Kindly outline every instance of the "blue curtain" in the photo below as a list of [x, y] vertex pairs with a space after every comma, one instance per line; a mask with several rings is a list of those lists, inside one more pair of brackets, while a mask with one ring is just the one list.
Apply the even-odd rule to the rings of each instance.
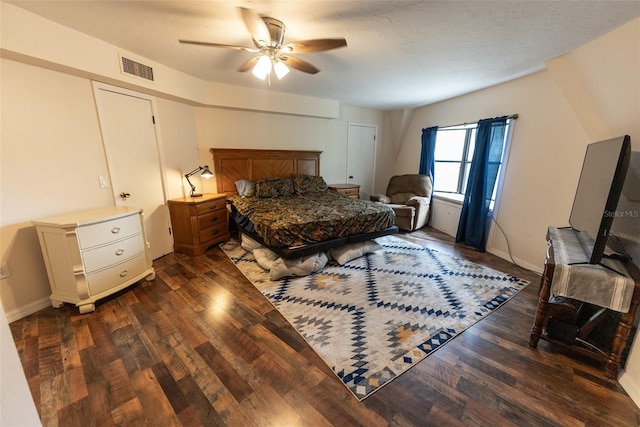
[[473, 247], [482, 252], [486, 249], [487, 218], [492, 195], [496, 181], [502, 153], [507, 120], [507, 116], [504, 117], [480, 120], [476, 132], [476, 138], [473, 158], [469, 173], [466, 190], [456, 237], [456, 242], [460, 242]]
[[436, 137], [438, 128], [438, 126], [422, 129], [421, 149], [419, 170], [419, 174], [428, 175], [431, 177], [432, 186], [434, 181], [434, 162]]

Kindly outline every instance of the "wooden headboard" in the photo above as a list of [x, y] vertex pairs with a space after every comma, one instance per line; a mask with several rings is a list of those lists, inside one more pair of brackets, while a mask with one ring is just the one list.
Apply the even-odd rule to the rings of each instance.
[[235, 182], [241, 178], [255, 182], [261, 179], [275, 177], [290, 178], [292, 174], [303, 174], [319, 176], [321, 151], [282, 150], [240, 149], [210, 148], [213, 159], [213, 166], [217, 184], [217, 191], [228, 195], [236, 193]]

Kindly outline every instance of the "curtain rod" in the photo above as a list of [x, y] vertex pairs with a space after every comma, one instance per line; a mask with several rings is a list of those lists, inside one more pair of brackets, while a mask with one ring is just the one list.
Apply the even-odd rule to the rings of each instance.
[[[464, 123], [456, 124], [455, 125], [439, 126], [439, 128], [445, 128], [454, 127], [465, 126], [469, 124], [471, 124], [467, 122]], [[507, 119], [511, 119], [514, 120], [518, 119], [519, 115], [517, 114], [518, 113], [514, 114], [507, 116]], [[478, 122], [473, 122], [476, 123]]]

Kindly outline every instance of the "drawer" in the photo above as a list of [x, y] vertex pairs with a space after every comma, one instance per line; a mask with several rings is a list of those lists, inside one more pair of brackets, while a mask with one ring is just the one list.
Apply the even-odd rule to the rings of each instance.
[[209, 200], [209, 201], [197, 204], [196, 211], [198, 216], [217, 210], [224, 210], [226, 203], [226, 198], [222, 197], [218, 199]]
[[200, 230], [214, 226], [226, 221], [227, 214], [227, 210], [218, 210], [198, 217], [198, 229]]
[[141, 226], [140, 217], [137, 213], [135, 214], [85, 226], [78, 227], [77, 232], [81, 248], [84, 249], [113, 242], [141, 232]]
[[129, 238], [103, 246], [83, 251], [82, 255], [85, 271], [88, 273], [119, 263], [140, 253], [145, 251], [145, 243], [141, 233]]
[[357, 188], [351, 188], [347, 189], [343, 189], [339, 190], [339, 193], [343, 194], [348, 196], [355, 197], [359, 196], [359, 189]]
[[147, 268], [145, 253], [141, 253], [135, 257], [113, 266], [87, 275], [87, 280], [90, 296], [94, 296], [100, 293], [108, 290], [144, 272]]
[[199, 240], [200, 244], [205, 244], [209, 241], [215, 240], [217, 238], [228, 233], [226, 221], [222, 223], [199, 231]]

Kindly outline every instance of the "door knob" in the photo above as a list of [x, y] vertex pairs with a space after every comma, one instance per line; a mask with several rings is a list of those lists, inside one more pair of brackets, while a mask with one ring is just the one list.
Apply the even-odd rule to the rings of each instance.
[[353, 179], [354, 177], [350, 175], [349, 178], [349, 179]]
[[121, 192], [120, 195], [121, 198], [126, 199], [131, 197], [130, 193], [125, 192]]

